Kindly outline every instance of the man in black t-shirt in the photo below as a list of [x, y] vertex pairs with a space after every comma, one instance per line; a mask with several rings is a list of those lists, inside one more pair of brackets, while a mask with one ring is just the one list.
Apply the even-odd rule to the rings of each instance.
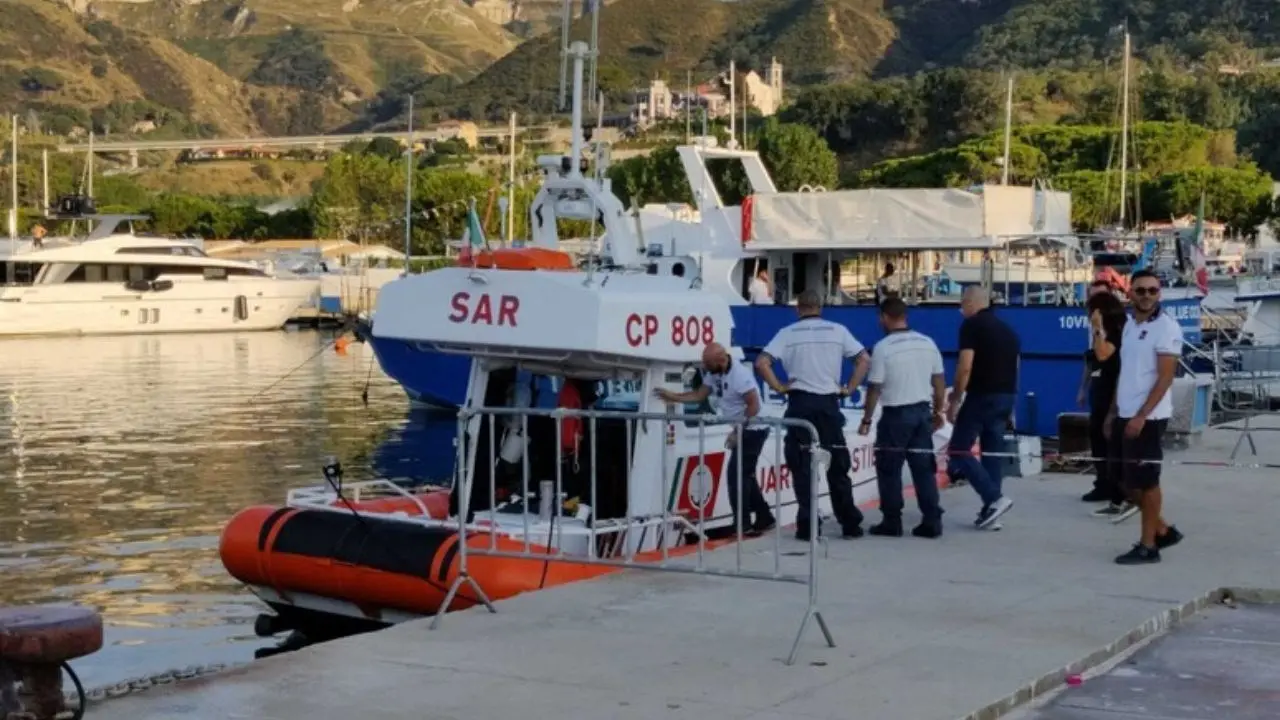
[[[971, 286], [963, 293], [961, 311], [966, 318], [960, 328], [957, 368], [949, 403], [949, 419], [954, 425], [949, 447], [951, 471], [964, 475], [984, 502], [974, 525], [980, 529], [996, 529], [996, 520], [1012, 508], [1013, 501], [1002, 493], [1001, 458], [987, 454], [1004, 452], [1005, 434], [1016, 400], [1020, 340], [1014, 331], [994, 314], [989, 305], [989, 295], [983, 287]], [[980, 462], [972, 456], [971, 451], [976, 440], [983, 454]]]

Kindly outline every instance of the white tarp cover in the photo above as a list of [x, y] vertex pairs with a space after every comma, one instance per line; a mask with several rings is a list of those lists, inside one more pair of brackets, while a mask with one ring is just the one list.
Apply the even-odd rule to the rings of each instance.
[[753, 238], [748, 247], [764, 250], [825, 249], [876, 250], [893, 249], [973, 249], [998, 247], [1015, 238], [1031, 235], [1070, 235], [1070, 193], [1037, 190], [1027, 187], [987, 186], [976, 192], [957, 189], [879, 189], [844, 191], [761, 194], [754, 197]]

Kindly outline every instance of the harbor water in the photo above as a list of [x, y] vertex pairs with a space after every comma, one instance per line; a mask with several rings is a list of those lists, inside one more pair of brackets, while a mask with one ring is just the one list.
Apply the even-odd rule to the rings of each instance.
[[190, 665], [247, 661], [266, 641], [255, 637], [251, 625], [263, 606], [225, 572], [216, 553], [222, 524], [246, 505], [282, 502], [289, 487], [322, 483], [321, 467], [329, 454], [342, 461], [348, 480], [387, 477], [428, 480], [451, 472], [453, 421], [413, 414], [402, 389], [383, 375], [366, 346], [352, 343], [342, 355], [330, 347], [331, 337], [310, 330], [266, 333], [14, 340], [0, 343], [0, 577], [0, 606], [39, 603], [81, 603], [104, 613], [107, 643], [101, 652], [77, 661], [75, 667], [89, 687]]

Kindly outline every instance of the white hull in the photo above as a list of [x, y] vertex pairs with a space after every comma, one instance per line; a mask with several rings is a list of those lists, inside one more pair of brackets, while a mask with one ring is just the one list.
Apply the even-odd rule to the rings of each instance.
[[315, 279], [302, 280], [261, 277], [235, 277], [222, 281], [207, 281], [201, 278], [175, 280], [169, 290], [139, 292], [128, 289], [119, 283], [83, 283], [2, 287], [0, 291], [0, 337], [63, 335], [91, 335], [253, 331], [279, 329], [303, 306], [316, 301], [319, 285]]

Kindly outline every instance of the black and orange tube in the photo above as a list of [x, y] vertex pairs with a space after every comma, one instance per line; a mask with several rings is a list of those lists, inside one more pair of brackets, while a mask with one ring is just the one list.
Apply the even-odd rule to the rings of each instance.
[[[363, 512], [358, 517], [355, 513], [256, 505], [238, 513], [221, 533], [220, 556], [230, 575], [247, 584], [272, 588], [286, 596], [292, 591], [342, 600], [364, 607], [389, 608], [420, 614], [436, 613], [458, 573], [458, 535], [455, 528], [429, 527]], [[532, 591], [616, 572], [612, 567], [532, 558], [518, 559], [477, 555], [469, 558], [469, 572], [493, 601]], [[405, 499], [393, 498], [356, 505], [357, 510], [384, 512], [417, 507]], [[450, 609], [464, 609], [478, 603], [469, 589], [463, 587]], [[486, 534], [473, 534], [467, 538], [468, 548], [488, 549], [492, 538]], [[496, 547], [507, 552], [523, 552], [524, 542], [498, 537]], [[375, 508], [376, 502], [395, 505]], [[534, 553], [546, 548], [532, 545]], [[440, 493], [447, 506], [447, 493]]]

